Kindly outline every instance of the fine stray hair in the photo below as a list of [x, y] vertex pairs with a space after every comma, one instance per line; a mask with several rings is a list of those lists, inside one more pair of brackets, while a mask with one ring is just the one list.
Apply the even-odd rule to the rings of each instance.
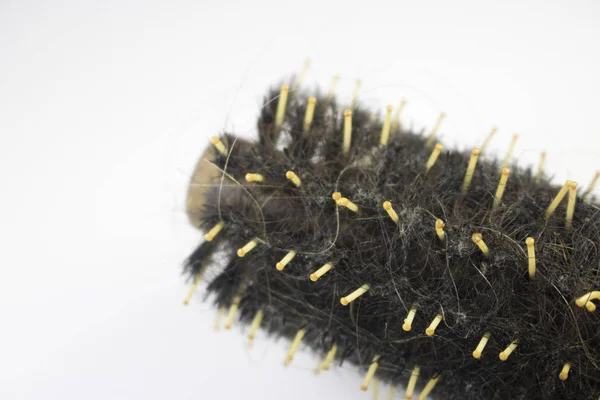
[[482, 152], [487, 145], [465, 152], [438, 145], [435, 136], [409, 131], [389, 120], [389, 108], [384, 121], [362, 106], [356, 98], [343, 107], [334, 96], [302, 93], [289, 83], [268, 92], [258, 119], [258, 141], [247, 141], [229, 133], [214, 138], [198, 163], [189, 187], [187, 210], [191, 223], [207, 235], [187, 260], [184, 267], [195, 288], [204, 271], [218, 260], [226, 266], [207, 286], [217, 307], [230, 309], [229, 320], [252, 326], [252, 338], [258, 327], [273, 336], [290, 339], [289, 363], [299, 345], [309, 347], [325, 360], [323, 370], [348, 361], [365, 371], [364, 390], [372, 377], [436, 399], [594, 399], [600, 396], [600, 314], [593, 302], [600, 297], [600, 220], [597, 205], [577, 196], [577, 185], [570, 181], [562, 185], [552, 184], [544, 172], [510, 163], [510, 156], [500, 162]]

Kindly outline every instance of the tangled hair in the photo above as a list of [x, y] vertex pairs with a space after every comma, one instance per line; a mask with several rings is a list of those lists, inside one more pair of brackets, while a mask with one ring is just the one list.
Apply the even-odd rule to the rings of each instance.
[[[553, 185], [543, 173], [539, 178], [528, 168], [512, 165], [501, 203], [493, 207], [501, 174], [499, 162], [486, 156], [478, 159], [469, 187], [462, 190], [471, 153], [444, 149], [428, 172], [425, 167], [433, 151], [425, 136], [392, 125], [389, 142], [380, 145], [381, 119], [357, 104], [352, 108], [351, 147], [344, 152], [344, 116], [336, 100], [318, 95], [311, 128], [305, 133], [304, 122], [308, 102], [303, 94], [290, 92], [282, 126], [276, 120], [279, 91], [270, 89], [258, 118], [258, 141], [250, 142], [228, 133], [216, 138], [201, 158], [189, 188], [187, 208], [191, 223], [209, 234], [186, 261], [185, 273], [198, 278], [217, 256], [227, 265], [207, 286], [218, 306], [238, 308], [237, 318], [248, 325], [261, 310], [263, 329], [273, 336], [294, 339], [301, 330], [303, 344], [324, 355], [335, 345], [335, 364], [347, 362], [375, 373], [376, 377], [393, 385], [406, 385], [413, 374], [418, 392], [432, 378], [437, 384], [430, 396], [447, 399], [588, 399], [600, 396], [600, 319], [593, 303], [594, 295], [575, 301], [600, 286], [600, 222], [597, 205], [575, 198], [575, 185]], [[546, 211], [561, 189], [570, 193], [551, 214]], [[484, 336], [489, 339], [477, 359], [473, 353]], [[571, 222], [566, 222], [567, 202], [576, 207]], [[331, 268], [320, 276], [310, 275], [327, 263]], [[430, 325], [437, 315], [438, 326], [432, 332]], [[361, 287], [363, 295], [346, 297]], [[295, 184], [288, 170], [300, 179]]]

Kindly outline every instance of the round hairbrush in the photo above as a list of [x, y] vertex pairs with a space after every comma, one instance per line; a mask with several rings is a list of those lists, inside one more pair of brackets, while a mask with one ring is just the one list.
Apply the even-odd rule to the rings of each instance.
[[184, 303], [188, 303], [206, 269], [218, 261], [225, 266], [207, 285], [216, 306], [226, 310], [226, 329], [237, 323], [246, 324], [251, 342], [259, 329], [291, 342], [285, 363], [291, 363], [300, 344], [321, 355], [321, 370], [348, 363], [363, 369], [365, 378], [356, 387], [366, 391], [377, 380], [405, 387], [405, 399], [593, 399], [600, 397], [600, 348], [598, 300], [600, 296], [600, 223], [597, 206], [590, 195], [597, 178], [583, 191], [572, 180], [553, 185], [544, 171], [545, 153], [534, 168], [511, 163], [511, 153], [519, 136], [514, 135], [508, 154], [498, 158], [486, 151], [495, 129], [484, 142], [468, 151], [453, 149], [438, 140], [437, 133], [446, 115], [442, 114], [430, 132], [415, 132], [402, 126], [400, 117], [404, 102], [372, 113], [354, 98], [343, 104], [334, 97], [335, 80], [327, 95], [313, 95], [293, 89], [298, 85], [284, 84], [266, 94], [257, 122], [258, 138], [250, 141], [229, 133], [213, 137], [197, 165], [190, 182], [187, 199], [187, 212], [190, 222], [204, 233], [204, 239], [185, 262], [185, 271], [194, 283]]

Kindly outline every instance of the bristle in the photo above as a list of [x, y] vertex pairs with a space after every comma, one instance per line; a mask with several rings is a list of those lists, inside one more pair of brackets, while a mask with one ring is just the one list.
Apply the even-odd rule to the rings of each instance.
[[356, 108], [358, 96], [360, 89], [362, 83], [361, 80], [356, 80], [355, 82], [355, 86], [352, 97], [351, 105], [351, 109], [355, 109]]
[[481, 145], [480, 149], [482, 153], [486, 150], [489, 144], [493, 138], [497, 131], [497, 127], [494, 126], [489, 134], [486, 138], [482, 145]]
[[567, 193], [571, 185], [571, 181], [567, 180], [564, 185], [560, 190], [546, 210], [545, 214], [545, 218], [547, 221], [554, 212], [560, 203]]
[[600, 171], [596, 171], [596, 172], [592, 180], [586, 189], [583, 193], [581, 197], [585, 200], [583, 201], [589, 202], [589, 198], [596, 185], [598, 180], [600, 177]]
[[380, 381], [379, 379], [375, 378], [374, 377], [373, 384], [373, 392], [372, 396], [373, 400], [379, 400]]
[[225, 308], [223, 307], [219, 307], [217, 311], [216, 318], [215, 316], [214, 329], [215, 331], [219, 331], [221, 327], [221, 321], [223, 316], [225, 312]]
[[534, 245], [535, 241], [533, 237], [528, 237], [526, 240], [527, 249], [528, 255], [528, 270], [529, 278], [533, 280], [535, 276], [536, 271], [536, 267], [535, 250]]
[[343, 297], [340, 299], [340, 303], [345, 306], [346, 306], [368, 291], [371, 287], [367, 284], [364, 284], [359, 288], [355, 290], [347, 296]]
[[241, 298], [238, 294], [238, 296], [235, 296], [230, 307], [227, 320], [225, 326], [226, 329], [231, 329], [233, 323], [238, 311], [240, 300], [241, 302]]
[[569, 231], [572, 227], [572, 222], [575, 206], [576, 201], [576, 197], [577, 183], [575, 182], [570, 182], [569, 187], [567, 207], [566, 215], [565, 220], [565, 228]]
[[438, 314], [432, 321], [426, 330], [426, 335], [429, 336], [433, 336], [437, 327], [442, 320], [442, 318], [443, 318], [441, 314]]
[[317, 358], [317, 362], [316, 365], [313, 370], [313, 374], [315, 375], [319, 375], [321, 372], [321, 370], [322, 360], [320, 356]]
[[547, 154], [544, 150], [540, 155], [540, 159], [535, 179], [535, 183], [538, 184], [540, 183], [543, 174], [543, 170], [546, 160]]
[[300, 88], [307, 72], [311, 65], [311, 61], [310, 59], [306, 59], [303, 65], [301, 72], [296, 78], [294, 85], [294, 89], [297, 90]]
[[309, 134], [311, 125], [314, 117], [314, 113], [316, 104], [316, 97], [312, 96], [311, 95], [308, 99], [307, 104], [303, 127], [304, 134], [307, 135]]
[[438, 143], [438, 144], [435, 145], [433, 150], [426, 164], [426, 174], [432, 168], [438, 158], [439, 155], [443, 149], [442, 145]]
[[192, 297], [196, 290], [198, 285], [201, 280], [206, 269], [207, 268], [201, 268], [194, 278], [193, 282], [183, 302], [183, 304], [187, 306], [190, 302]]
[[256, 173], [247, 173], [245, 176], [246, 181], [249, 182], [264, 182], [264, 176], [260, 174]]
[[393, 208], [391, 202], [389, 201], [385, 201], [382, 206], [386, 211], [392, 220], [397, 224], [399, 223], [399, 219], [398, 215]]
[[332, 348], [329, 351], [321, 367], [324, 371], [330, 370], [329, 369], [335, 358], [337, 350], [337, 345], [333, 344]]
[[512, 352], [516, 349], [518, 345], [517, 341], [513, 341], [510, 345], [499, 354], [499, 359], [502, 361], [506, 361]]
[[365, 391], [367, 390], [370, 383], [370, 382], [374, 376], [379, 364], [379, 360], [380, 356], [376, 355], [373, 359], [373, 360], [368, 369], [362, 384], [361, 386], [361, 390]]
[[227, 149], [226, 147], [221, 140], [217, 137], [212, 137], [211, 140], [211, 142], [218, 151], [220, 153], [224, 156], [227, 156]]
[[257, 246], [258, 243], [256, 239], [252, 239], [242, 247], [243, 248], [238, 249], [237, 253], [238, 257], [243, 257]]
[[331, 269], [333, 266], [333, 264], [329, 263], [324, 264], [324, 265], [314, 272], [309, 275], [311, 281], [315, 282]]
[[501, 171], [508, 166], [516, 145], [517, 139], [518, 141], [519, 136], [518, 134], [514, 134], [511, 141], [509, 148], [500, 168]]
[[474, 173], [478, 158], [480, 154], [480, 149], [476, 148], [472, 150], [471, 155], [465, 176], [463, 182], [462, 189], [461, 191], [464, 196], [467, 192], [469, 187]]
[[252, 321], [251, 327], [248, 336], [249, 344], [251, 344], [256, 336], [256, 334], [259, 328], [263, 318], [264, 314], [263, 310], [259, 310], [256, 314]]
[[394, 386], [390, 386], [389, 389], [389, 391], [386, 400], [393, 400], [395, 396], [396, 392], [396, 388]]
[[333, 99], [335, 94], [335, 90], [340, 79], [340, 76], [336, 75], [337, 76], [334, 76], [328, 92], [326, 104], [330, 104]]
[[434, 127], [431, 132], [425, 144], [425, 147], [430, 148], [433, 143], [436, 137], [438, 131], [442, 123], [446, 116], [446, 114], [442, 112], [439, 116]]
[[276, 268], [278, 271], [282, 271], [286, 266], [289, 262], [291, 262], [296, 255], [296, 251], [292, 250], [291, 250], [276, 264]]
[[576, 303], [578, 307], [583, 307], [585, 306], [587, 310], [591, 312], [595, 311], [596, 307], [591, 301], [592, 300], [596, 300], [600, 299], [600, 291], [592, 291], [576, 299]]
[[483, 351], [486, 346], [489, 339], [492, 333], [486, 332], [482, 337], [473, 353], [472, 354], [474, 358], [479, 359], [481, 356]]
[[289, 86], [284, 84], [281, 87], [280, 95], [278, 101], [277, 111], [275, 121], [275, 126], [278, 131], [283, 124], [286, 108], [287, 99], [289, 90]]
[[405, 398], [407, 400], [412, 400], [417, 381], [419, 377], [420, 373], [420, 367], [418, 366], [414, 366], [406, 389]]
[[474, 233], [472, 236], [472, 240], [479, 248], [483, 254], [483, 255], [488, 256], [489, 254], [489, 249], [485, 242], [483, 241], [482, 234], [480, 233]]
[[417, 306], [413, 306], [409, 311], [406, 318], [404, 320], [402, 327], [404, 331], [410, 331], [412, 328], [412, 324], [417, 310]]
[[340, 192], [334, 192], [332, 195], [332, 199], [337, 203], [341, 200], [342, 196]]
[[343, 153], [347, 155], [349, 153], [352, 137], [352, 110], [346, 109], [344, 112], [344, 125], [343, 148]]
[[436, 234], [440, 241], [445, 241], [446, 236], [444, 231], [443, 229], [445, 226], [444, 221], [440, 219], [436, 219], [435, 226]]
[[501, 176], [498, 187], [497, 188], [493, 203], [492, 210], [496, 210], [499, 206], [506, 186], [507, 181], [509, 176], [510, 170], [509, 168], [503, 168], [502, 171]]
[[302, 182], [300, 179], [293, 171], [289, 170], [286, 173], [286, 178], [292, 182], [296, 187], [300, 187], [302, 183]]
[[299, 329], [291, 344], [285, 360], [285, 365], [289, 365], [293, 360], [295, 354], [305, 334], [305, 330], [303, 329]]
[[419, 397], [418, 400], [425, 400], [427, 397], [433, 390], [440, 378], [440, 376], [438, 375], [431, 379], [430, 379], [426, 385], [421, 392]]
[[352, 202], [348, 199], [344, 197], [342, 197], [338, 202], [339, 205], [345, 207], [354, 212], [357, 213], [359, 212], [359, 209], [357, 205]]
[[392, 120], [392, 124], [391, 129], [394, 133], [395, 132], [399, 131], [401, 127], [400, 117], [403, 110], [407, 102], [404, 98], [399, 104], [395, 111]]
[[385, 120], [383, 125], [382, 128], [380, 139], [380, 146], [385, 146], [388, 144], [390, 133], [391, 126], [392, 110], [392, 106], [387, 106]]
[[222, 229], [224, 226], [224, 222], [220, 221], [208, 231], [205, 235], [205, 240], [209, 241], [209, 242], [213, 240], [216, 236]]
[[559, 375], [559, 379], [562, 381], [566, 381], [568, 378], [569, 373], [571, 366], [572, 365], [568, 362], [564, 364]]

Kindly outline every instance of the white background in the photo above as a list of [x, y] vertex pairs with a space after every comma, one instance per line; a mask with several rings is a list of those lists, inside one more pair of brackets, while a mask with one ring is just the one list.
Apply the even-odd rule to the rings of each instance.
[[500, 129], [491, 147], [503, 155], [514, 132], [521, 133], [515, 156], [521, 164], [535, 163], [544, 148], [558, 184], [568, 177], [586, 185], [600, 166], [598, 142], [600, 3], [592, 0], [516, 1], [370, 1], [366, 2], [202, 1], [77, 1], [33, 2], [1, 0], [0, 5], [0, 179], [1, 272], [0, 283], [0, 397], [4, 399], [248, 399], [371, 398], [359, 390], [361, 377], [349, 366], [313, 377], [314, 356], [302, 352], [290, 368], [281, 367], [287, 342], [272, 343], [261, 336], [252, 352], [247, 350], [241, 330], [213, 333], [214, 310], [198, 296], [187, 309], [180, 304], [187, 290], [179, 265], [201, 238], [188, 224], [182, 209], [188, 176], [210, 136], [227, 129], [251, 137], [264, 89], [301, 68], [306, 56], [314, 61], [305, 83], [327, 87], [333, 74], [341, 74], [339, 94], [349, 99], [356, 77], [364, 81], [360, 97], [377, 110], [407, 97], [404, 121], [430, 130], [441, 110], [449, 114], [441, 130], [447, 144], [467, 148], [480, 144], [495, 123]]

